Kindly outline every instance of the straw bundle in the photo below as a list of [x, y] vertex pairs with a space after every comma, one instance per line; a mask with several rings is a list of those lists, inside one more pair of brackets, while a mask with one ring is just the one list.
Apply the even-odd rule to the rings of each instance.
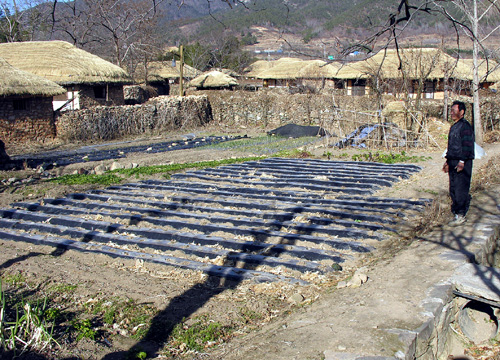
[[44, 78], [15, 68], [2, 58], [0, 58], [0, 96], [25, 95], [49, 97], [65, 93], [65, 89], [53, 82]]
[[35, 41], [31, 42], [5, 43], [0, 44], [0, 57], [4, 58], [12, 65], [20, 69], [53, 81], [61, 85], [114, 83], [121, 84], [132, 82], [125, 70], [97, 56], [80, 49], [64, 41]]
[[188, 86], [192, 87], [203, 88], [217, 88], [237, 86], [238, 84], [237, 80], [230, 76], [221, 72], [217, 71], [210, 71], [212, 72], [205, 73], [197, 77], [189, 82]]

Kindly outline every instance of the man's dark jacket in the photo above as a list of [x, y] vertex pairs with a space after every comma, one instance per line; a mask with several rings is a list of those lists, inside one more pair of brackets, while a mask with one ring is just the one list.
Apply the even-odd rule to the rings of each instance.
[[450, 160], [461, 160], [465, 161], [474, 159], [474, 133], [471, 125], [463, 118], [462, 118], [451, 126], [449, 133], [447, 155], [446, 153], [446, 158]]

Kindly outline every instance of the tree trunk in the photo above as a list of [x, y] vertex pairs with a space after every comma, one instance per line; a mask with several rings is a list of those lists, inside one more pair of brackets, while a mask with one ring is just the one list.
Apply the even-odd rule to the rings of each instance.
[[473, 29], [473, 80], [472, 84], [473, 100], [473, 108], [475, 140], [478, 144], [483, 145], [483, 130], [481, 120], [480, 110], [479, 89], [478, 59], [479, 57], [478, 21], [477, 10], [477, 0], [474, 0], [473, 3], [474, 8]]

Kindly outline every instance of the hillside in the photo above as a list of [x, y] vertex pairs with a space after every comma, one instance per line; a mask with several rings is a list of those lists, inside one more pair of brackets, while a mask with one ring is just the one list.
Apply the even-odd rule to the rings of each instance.
[[[212, 42], [226, 33], [238, 36], [251, 35], [256, 37], [258, 42], [247, 49], [252, 50], [281, 50], [296, 54], [303, 52], [311, 56], [335, 55], [337, 49], [346, 46], [355, 41], [368, 37], [387, 23], [390, 14], [396, 11], [398, 3], [392, 0], [380, 0], [376, 1], [364, 0], [326, 0], [322, 1], [296, 0], [283, 1], [263, 0], [249, 1], [231, 8], [223, 2], [210, 2], [211, 14], [208, 13], [207, 0], [186, 0], [183, 6], [177, 9], [170, 8], [166, 10], [159, 30], [169, 43]], [[441, 18], [431, 15], [421, 14], [405, 32], [408, 37], [419, 45], [432, 46], [442, 45], [442, 38], [450, 36], [450, 30], [447, 23]], [[180, 11], [184, 16], [177, 16]]]

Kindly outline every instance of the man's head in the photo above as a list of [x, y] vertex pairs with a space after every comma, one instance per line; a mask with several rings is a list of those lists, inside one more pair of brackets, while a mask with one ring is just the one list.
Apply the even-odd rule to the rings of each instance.
[[451, 118], [455, 121], [459, 120], [464, 116], [466, 109], [466, 104], [460, 101], [454, 101], [451, 107]]

